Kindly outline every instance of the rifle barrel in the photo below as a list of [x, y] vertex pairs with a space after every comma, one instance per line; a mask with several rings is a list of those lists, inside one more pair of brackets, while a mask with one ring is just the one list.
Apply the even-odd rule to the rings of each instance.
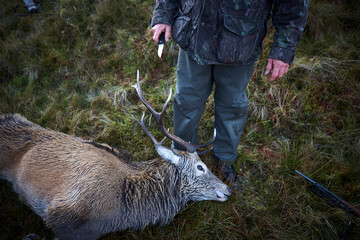
[[342, 208], [348, 212], [349, 212], [358, 216], [360, 216], [360, 210], [355, 207], [338, 196], [322, 186], [315, 181], [303, 174], [297, 170], [294, 171], [306, 179], [313, 184], [312, 190], [321, 197], [323, 198], [331, 204], [334, 205], [338, 205]]

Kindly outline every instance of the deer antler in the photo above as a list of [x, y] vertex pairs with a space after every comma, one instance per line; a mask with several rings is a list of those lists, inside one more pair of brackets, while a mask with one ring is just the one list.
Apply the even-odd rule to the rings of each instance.
[[[139, 69], [137, 72], [137, 84], [132, 86], [136, 89], [136, 90], [141, 101], [151, 113], [153, 115], [156, 122], [160, 130], [166, 137], [179, 144], [183, 146], [187, 151], [191, 153], [196, 151], [197, 149], [205, 147], [210, 145], [215, 139], [216, 135], [216, 131], [214, 128], [214, 135], [211, 141], [207, 143], [194, 145], [168, 132], [164, 126], [164, 115], [169, 102], [171, 98], [172, 92], [171, 88], [170, 87], [170, 92], [161, 112], [160, 113], [155, 111], [151, 106], [148, 101], [144, 98], [139, 79]], [[135, 118], [133, 117], [147, 134], [155, 144], [159, 144], [156, 140], [146, 128], [144, 123], [143, 122], [144, 115], [143, 114], [142, 121], [140, 122]]]
[[[141, 127], [144, 131], [150, 138], [154, 144], [155, 145], [159, 145], [158, 141], [157, 141], [153, 135], [149, 132], [144, 123], [145, 112], [144, 111], [140, 122], [138, 119], [136, 119], [132, 114], [131, 116]], [[164, 141], [161, 141], [160, 146], [161, 144]]]

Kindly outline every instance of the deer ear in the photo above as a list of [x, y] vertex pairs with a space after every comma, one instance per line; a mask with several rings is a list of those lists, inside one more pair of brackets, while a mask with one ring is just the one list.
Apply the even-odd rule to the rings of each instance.
[[180, 161], [180, 156], [176, 154], [173, 150], [168, 148], [161, 145], [157, 145], [156, 148], [157, 151], [160, 157], [166, 161], [171, 163], [175, 165], [178, 165]]

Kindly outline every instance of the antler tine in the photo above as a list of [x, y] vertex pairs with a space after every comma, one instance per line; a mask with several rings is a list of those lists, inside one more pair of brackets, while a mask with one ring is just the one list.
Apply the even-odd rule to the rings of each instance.
[[161, 113], [156, 112], [151, 106], [148, 101], [144, 98], [140, 83], [139, 76], [139, 70], [137, 70], [137, 84], [131, 86], [135, 88], [142, 103], [148, 108], [152, 115], [156, 118]]
[[[168, 138], [166, 136], [161, 140], [160, 144], [163, 145], [163, 144]], [[167, 130], [169, 133], [169, 128]]]
[[203, 144], [197, 144], [193, 146], [197, 149], [205, 147], [210, 145], [215, 141], [216, 135], [216, 128], [214, 128], [213, 135], [212, 139], [208, 142]]
[[152, 134], [149, 131], [146, 127], [144, 123], [145, 112], [144, 111], [141, 119], [141, 121], [140, 121], [132, 115], [131, 116], [141, 127], [143, 130], [150, 138], [155, 145], [159, 145], [159, 144]]

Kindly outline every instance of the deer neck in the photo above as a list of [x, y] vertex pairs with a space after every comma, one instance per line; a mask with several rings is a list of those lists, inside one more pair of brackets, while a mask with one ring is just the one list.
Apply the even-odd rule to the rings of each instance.
[[132, 164], [139, 169], [138, 174], [137, 174], [126, 179], [123, 185], [124, 193], [122, 197], [122, 201], [128, 211], [133, 213], [131, 221], [134, 225], [128, 227], [136, 229], [141, 229], [150, 224], [155, 225], [153, 224], [167, 225], [173, 218], [186, 204], [184, 195], [181, 191], [181, 177], [179, 172], [175, 167], [161, 159], [155, 159], [145, 162], [136, 162]]

